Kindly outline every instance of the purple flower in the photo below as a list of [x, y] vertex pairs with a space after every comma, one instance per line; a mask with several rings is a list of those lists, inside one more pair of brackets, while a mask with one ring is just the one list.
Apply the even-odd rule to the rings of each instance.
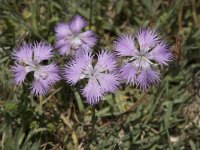
[[117, 62], [113, 54], [110, 53], [105, 51], [101, 51], [97, 56], [97, 60], [95, 65], [93, 65], [94, 60], [92, 55], [91, 52], [83, 52], [82, 55], [75, 56], [72, 61], [67, 64], [64, 69], [64, 77], [68, 83], [72, 84], [73, 85], [77, 83], [79, 81], [85, 79], [87, 82], [86, 86], [82, 89], [82, 93], [86, 98], [88, 103], [93, 104], [94, 104], [98, 103], [105, 94], [109, 92], [114, 92], [118, 87], [120, 83], [119, 82], [119, 78], [115, 70], [117, 66]]
[[23, 44], [19, 49], [15, 49], [13, 53], [12, 54], [13, 59], [15, 60], [13, 66], [11, 66], [11, 70], [13, 74], [14, 79], [14, 83], [19, 85], [23, 83], [28, 73], [33, 72], [34, 79], [31, 85], [31, 93], [37, 96], [39, 95], [43, 95], [47, 93], [51, 85], [58, 81], [61, 78], [58, 74], [58, 68], [55, 63], [51, 63], [48, 65], [42, 65], [41, 63], [46, 60], [48, 60], [53, 57], [52, 48], [50, 45], [40, 42], [41, 43], [27, 44]]
[[93, 32], [89, 30], [84, 32], [82, 32], [82, 29], [87, 26], [88, 23], [80, 16], [78, 15], [72, 18], [72, 20], [68, 23], [58, 23], [55, 28], [56, 36], [56, 41], [55, 45], [61, 55], [73, 55], [77, 53], [80, 53], [80, 51], [91, 51], [91, 47], [93, 47], [97, 41], [96, 36]]
[[[124, 62], [125, 64], [121, 67], [120, 72], [122, 77], [129, 83], [133, 85], [137, 85], [138, 86], [143, 90], [147, 89], [150, 85], [155, 84], [160, 80], [160, 74], [158, 68], [159, 65], [168, 65], [169, 60], [171, 62], [172, 54], [169, 49], [167, 44], [158, 37], [158, 33], [155, 31], [148, 29], [141, 29], [137, 34], [136, 39], [136, 41], [132, 35], [125, 35], [118, 38], [117, 38], [115, 42], [114, 41], [115, 50], [118, 56], [124, 58]], [[138, 48], [135, 43], [135, 42], [138, 42]]]

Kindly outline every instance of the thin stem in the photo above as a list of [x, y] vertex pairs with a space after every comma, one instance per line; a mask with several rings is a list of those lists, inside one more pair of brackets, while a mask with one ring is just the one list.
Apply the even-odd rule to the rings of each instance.
[[40, 113], [38, 114], [42, 114], [43, 104], [43, 96], [39, 96], [39, 105], [37, 107], [37, 111]]
[[89, 21], [89, 29], [91, 29], [92, 20], [93, 8], [93, 0], [90, 0], [90, 14], [89, 18], [90, 16]]

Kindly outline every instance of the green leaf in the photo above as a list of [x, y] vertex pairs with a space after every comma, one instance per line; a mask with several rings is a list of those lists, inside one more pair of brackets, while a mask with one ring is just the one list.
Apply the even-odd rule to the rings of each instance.
[[123, 4], [124, 0], [117, 0], [115, 3], [115, 9], [117, 14], [119, 14], [121, 11], [123, 7]]
[[191, 150], [197, 150], [197, 149], [194, 142], [191, 140], [189, 140], [189, 145], [190, 143]]

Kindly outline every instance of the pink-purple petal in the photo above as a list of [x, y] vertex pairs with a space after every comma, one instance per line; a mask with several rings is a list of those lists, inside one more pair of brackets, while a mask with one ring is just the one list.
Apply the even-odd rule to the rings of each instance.
[[50, 44], [46, 44], [46, 43], [41, 42], [39, 43], [35, 43], [32, 45], [32, 49], [34, 58], [33, 58], [35, 62], [39, 63], [44, 60], [47, 60], [53, 57], [53, 55], [52, 48]]
[[130, 56], [135, 55], [133, 54], [137, 51], [135, 47], [134, 37], [131, 35], [125, 35], [123, 36], [122, 36], [118, 38], [114, 41], [114, 48], [118, 56]]
[[120, 72], [121, 75], [124, 80], [126, 80], [127, 84], [131, 84], [134, 85], [136, 83], [137, 71], [134, 67], [133, 64], [129, 63], [125, 64], [125, 65], [121, 67]]
[[89, 78], [88, 84], [83, 88], [82, 92], [85, 97], [86, 97], [86, 101], [90, 104], [93, 104], [91, 105], [98, 103], [101, 99], [101, 98], [103, 95], [101, 88], [99, 84], [96, 79], [91, 78], [90, 80]]
[[149, 88], [149, 86], [157, 83], [160, 79], [160, 73], [158, 71], [151, 69], [145, 69], [147, 70], [142, 70], [140, 74], [138, 76], [137, 80], [137, 84], [140, 88], [142, 90], [147, 90], [145, 89]]
[[14, 51], [12, 53], [12, 58], [21, 63], [22, 63], [26, 61], [31, 61], [32, 59], [33, 52], [32, 50], [32, 46], [27, 44], [23, 44], [20, 48], [14, 49]]
[[155, 46], [158, 42], [160, 39], [158, 36], [158, 34], [155, 30], [147, 29], [141, 29], [137, 34], [137, 39], [139, 43], [140, 47], [140, 50], [142, 50], [146, 48], [146, 47], [151, 48]]
[[[58, 50], [59, 54], [64, 55], [71, 55], [71, 45], [66, 42], [65, 45], [59, 46], [59, 49]], [[58, 47], [57, 45], [56, 43], [56, 47]]]
[[97, 58], [97, 63], [95, 67], [96, 68], [102, 68], [102, 69], [111, 71], [115, 69], [116, 69], [117, 63], [117, 61], [115, 57], [112, 53], [102, 50], [98, 55], [97, 53], [98, 60]]
[[39, 96], [46, 95], [48, 91], [50, 86], [49, 85], [45, 80], [39, 79], [41, 80], [34, 80], [34, 81], [31, 85], [30, 90], [31, 88], [31, 94], [36, 95], [34, 96]]
[[83, 44], [90, 46], [88, 47], [92, 47], [96, 44], [97, 40], [97, 37], [95, 33], [89, 30], [84, 32], [83, 32], [79, 34], [80, 37], [83, 42]]
[[172, 60], [172, 53], [171, 53], [167, 44], [163, 42], [160, 43], [149, 53], [151, 58], [152, 59], [158, 62], [159, 64], [164, 65], [168, 65], [168, 62]]
[[26, 68], [18, 64], [13, 65], [15, 66], [11, 66], [11, 71], [13, 75], [13, 79], [14, 83], [19, 85], [23, 83], [27, 74], [26, 70], [24, 69]]
[[52, 63], [48, 65], [42, 67], [42, 70], [48, 74], [47, 78], [44, 80], [46, 80], [50, 83], [48, 84], [53, 84], [60, 80], [61, 78], [59, 75], [59, 70], [58, 66], [54, 63]]
[[85, 25], [86, 27], [88, 23], [84, 20], [86, 19], [84, 19], [79, 15], [77, 15], [73, 17], [69, 24], [70, 30], [73, 32], [80, 32], [83, 27], [84, 29]]
[[98, 79], [100, 86], [102, 91], [106, 93], [106, 92], [110, 92], [114, 93], [118, 88], [120, 84], [119, 76], [117, 74], [111, 73], [113, 74], [109, 73], [110, 74], [105, 73], [101, 73], [97, 79]]
[[70, 29], [68, 24], [64, 23], [57, 23], [55, 29], [56, 34], [56, 38], [58, 38], [58, 39], [66, 37], [66, 36], [71, 34], [72, 33]]

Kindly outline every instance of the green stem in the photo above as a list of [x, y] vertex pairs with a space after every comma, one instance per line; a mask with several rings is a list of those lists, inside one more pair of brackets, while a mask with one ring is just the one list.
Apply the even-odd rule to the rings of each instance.
[[90, 14], [89, 18], [90, 16], [89, 21], [89, 29], [91, 29], [92, 20], [93, 8], [93, 0], [90, 0]]

